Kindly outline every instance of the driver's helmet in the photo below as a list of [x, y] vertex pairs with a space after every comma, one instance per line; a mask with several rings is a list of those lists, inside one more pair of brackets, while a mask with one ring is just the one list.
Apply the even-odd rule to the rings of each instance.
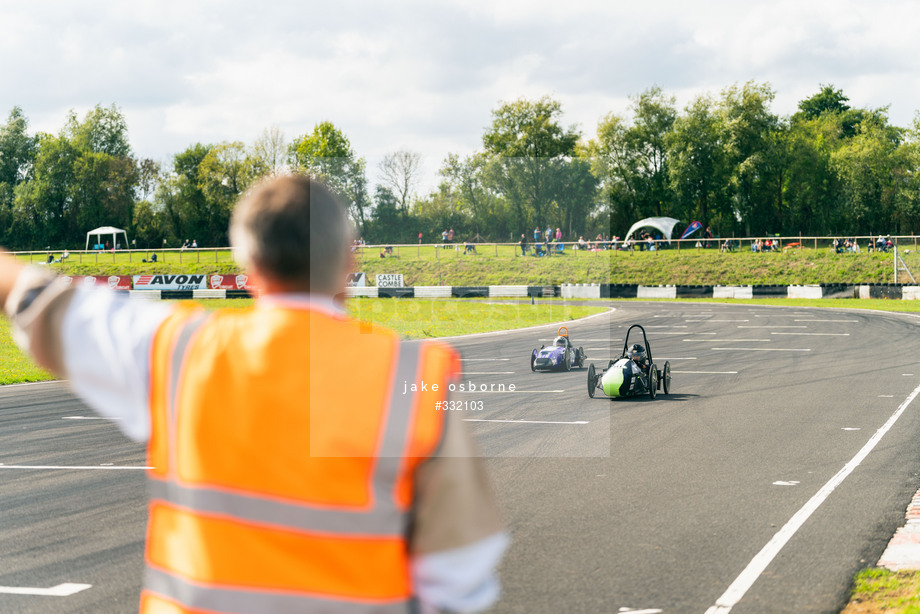
[[645, 362], [646, 358], [646, 350], [642, 345], [638, 344], [633, 344], [629, 349], [628, 354], [631, 359], [637, 362]]
[[557, 336], [554, 341], [554, 345], [557, 347], [566, 347], [567, 343], [566, 344], [566, 339], [562, 336]]

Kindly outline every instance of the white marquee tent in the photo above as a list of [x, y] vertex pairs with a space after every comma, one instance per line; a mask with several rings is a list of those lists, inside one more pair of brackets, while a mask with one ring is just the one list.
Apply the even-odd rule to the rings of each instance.
[[[85, 250], [89, 250], [91, 236], [97, 238], [92, 245], [103, 244], [111, 237], [110, 247], [115, 247], [117, 246], [124, 250], [128, 245], [127, 236], [125, 230], [108, 226], [95, 229], [87, 233], [86, 246]], [[120, 244], [116, 238], [121, 234], [124, 238], [124, 242]]]
[[670, 242], [673, 229], [679, 223], [678, 219], [667, 217], [654, 217], [644, 219], [637, 222], [631, 226], [625, 237], [630, 238], [637, 229], [648, 227], [654, 228], [662, 232], [664, 239]]

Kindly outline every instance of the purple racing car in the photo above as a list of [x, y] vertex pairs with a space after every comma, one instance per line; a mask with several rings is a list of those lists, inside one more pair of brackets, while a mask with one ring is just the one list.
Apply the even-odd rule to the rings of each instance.
[[542, 345], [540, 349], [533, 349], [530, 362], [532, 371], [570, 370], [574, 367], [583, 367], [586, 356], [582, 347], [575, 348], [571, 343], [568, 337], [567, 327], [560, 327], [553, 345], [548, 347]]

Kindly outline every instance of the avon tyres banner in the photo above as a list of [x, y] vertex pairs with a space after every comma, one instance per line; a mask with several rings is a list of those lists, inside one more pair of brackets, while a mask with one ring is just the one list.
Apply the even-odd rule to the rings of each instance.
[[64, 281], [73, 285], [98, 286], [106, 286], [114, 290], [132, 290], [132, 276], [115, 276], [63, 276]]
[[133, 277], [134, 290], [192, 290], [207, 289], [207, 276], [203, 274], [199, 275], [137, 275]]
[[249, 284], [249, 277], [243, 274], [233, 275], [213, 274], [208, 277], [209, 285], [209, 289], [230, 290], [240, 290], [255, 291], [255, 288]]

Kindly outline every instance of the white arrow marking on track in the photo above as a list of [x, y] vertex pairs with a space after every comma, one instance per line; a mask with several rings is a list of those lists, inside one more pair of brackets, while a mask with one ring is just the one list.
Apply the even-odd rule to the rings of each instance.
[[0, 586], [0, 593], [5, 594], [13, 594], [43, 596], [59, 596], [64, 597], [69, 596], [90, 588], [92, 585], [87, 584], [69, 583], [63, 583], [50, 588], [9, 587]]

